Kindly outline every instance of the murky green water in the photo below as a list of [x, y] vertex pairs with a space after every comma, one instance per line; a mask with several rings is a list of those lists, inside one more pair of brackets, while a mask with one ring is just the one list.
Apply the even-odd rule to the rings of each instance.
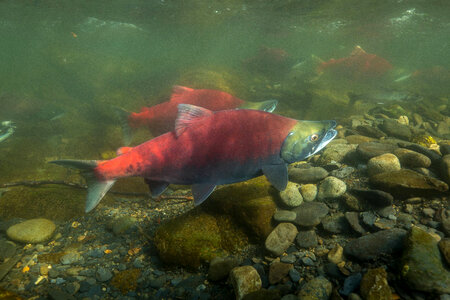
[[[14, 134], [0, 144], [0, 182], [64, 178], [66, 171], [45, 162], [58, 158], [101, 159], [122, 145], [120, 126], [111, 108], [116, 105], [132, 111], [168, 100], [174, 84], [196, 88], [212, 88], [226, 91], [242, 99], [255, 101], [274, 98], [279, 100], [278, 113], [301, 119], [341, 118], [361, 111], [349, 104], [348, 93], [384, 92], [384, 88], [447, 100], [449, 91], [449, 66], [450, 6], [447, 1], [271, 1], [167, 1], [160, 1], [6, 1], [0, 1], [0, 121], [11, 120], [17, 125]], [[348, 57], [356, 45], [387, 60], [393, 67], [385, 77], [367, 82], [347, 80], [343, 84], [337, 76], [316, 78], [316, 68], [309, 63], [317, 57], [323, 61]], [[264, 47], [282, 50], [288, 57], [277, 64], [263, 59], [254, 66], [248, 63]], [[428, 75], [419, 83], [408, 80], [394, 81], [422, 69]], [[134, 144], [152, 137], [144, 130], [135, 140]], [[437, 75], [429, 70], [438, 67]], [[376, 101], [388, 101], [389, 96]]]

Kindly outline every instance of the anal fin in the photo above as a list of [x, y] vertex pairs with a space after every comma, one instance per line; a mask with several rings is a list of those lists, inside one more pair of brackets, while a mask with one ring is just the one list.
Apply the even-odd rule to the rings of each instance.
[[215, 184], [205, 183], [207, 184], [196, 184], [192, 185], [192, 193], [194, 198], [194, 202], [195, 206], [197, 206], [204, 202], [214, 190], [216, 186]]
[[262, 171], [269, 181], [277, 190], [282, 191], [286, 188], [288, 180], [288, 174], [287, 165], [283, 163], [281, 164], [271, 165], [267, 165], [262, 167]]
[[151, 194], [153, 197], [157, 197], [161, 195], [167, 188], [169, 184], [168, 182], [160, 181], [156, 181], [145, 178], [145, 183], [149, 186]]

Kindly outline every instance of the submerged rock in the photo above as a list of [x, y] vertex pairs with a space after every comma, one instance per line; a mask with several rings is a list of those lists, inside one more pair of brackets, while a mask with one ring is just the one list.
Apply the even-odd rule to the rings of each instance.
[[328, 172], [323, 168], [319, 167], [310, 167], [306, 168], [300, 167], [293, 167], [289, 168], [289, 180], [290, 180], [297, 183], [315, 183], [323, 179], [328, 176]]
[[18, 224], [12, 226], [7, 229], [6, 233], [9, 238], [14, 241], [25, 243], [40, 243], [50, 239], [56, 228], [56, 226], [51, 220], [39, 218], [41, 219], [34, 219], [28, 220]]
[[332, 291], [332, 286], [331, 282], [326, 279], [325, 277], [319, 276], [306, 283], [299, 292], [298, 297], [299, 300], [325, 300], [329, 299]]
[[386, 172], [397, 171], [401, 169], [401, 167], [399, 159], [393, 154], [389, 153], [386, 153], [381, 155], [373, 157], [369, 160], [367, 165], [367, 169], [369, 176], [373, 176], [380, 173]]
[[302, 203], [299, 207], [293, 209], [297, 215], [295, 222], [298, 225], [305, 227], [312, 227], [320, 224], [322, 218], [328, 214], [329, 210], [326, 204], [319, 202], [312, 201], [314, 202], [306, 202]]
[[318, 189], [318, 194], [317, 196], [319, 200], [323, 200], [329, 198], [337, 198], [341, 196], [345, 193], [347, 187], [346, 186], [345, 182], [337, 178], [332, 176], [329, 176], [320, 182]]
[[410, 128], [407, 126], [399, 123], [395, 120], [387, 119], [386, 118], [380, 126], [379, 126], [381, 130], [387, 134], [389, 136], [395, 137], [400, 139], [409, 141], [411, 138], [412, 134]]
[[345, 255], [348, 255], [364, 261], [378, 258], [381, 254], [390, 254], [401, 251], [403, 245], [403, 241], [407, 233], [405, 230], [399, 229], [390, 229], [388, 230], [384, 230], [355, 239], [346, 244], [344, 251]]
[[297, 234], [296, 239], [296, 244], [301, 248], [309, 248], [314, 247], [318, 245], [318, 239], [316, 234], [314, 230], [311, 230], [307, 231], [301, 231]]
[[280, 191], [280, 197], [282, 201], [282, 203], [288, 207], [296, 207], [300, 205], [303, 201], [303, 198], [299, 190], [299, 185], [295, 183], [291, 182], [288, 182], [286, 189], [284, 191]]
[[270, 233], [265, 242], [265, 246], [267, 250], [273, 254], [274, 256], [278, 256], [282, 254], [291, 244], [294, 240], [298, 232], [296, 226], [290, 223], [281, 223]]
[[208, 275], [208, 279], [214, 281], [222, 280], [227, 278], [231, 270], [239, 265], [239, 261], [236, 257], [230, 256], [226, 256], [228, 257], [216, 257], [212, 259], [209, 266]]
[[450, 271], [444, 265], [443, 259], [438, 247], [438, 243], [435, 238], [417, 226], [413, 226], [406, 237], [405, 244], [405, 248], [402, 257], [402, 269], [401, 274], [412, 289], [426, 292], [442, 294], [450, 293]]
[[314, 184], [304, 184], [300, 186], [300, 191], [303, 197], [303, 200], [309, 202], [314, 201], [317, 195], [317, 186]]
[[380, 208], [392, 205], [394, 198], [392, 195], [383, 191], [370, 189], [353, 189], [352, 188], [351, 193], [357, 196], [357, 198], [364, 202], [364, 204], [368, 205], [371, 207], [375, 207]]
[[237, 300], [241, 300], [246, 295], [259, 290], [262, 286], [261, 278], [255, 268], [251, 266], [240, 266], [242, 267], [237, 267], [231, 270], [230, 275], [230, 280], [234, 289]]
[[450, 266], [450, 238], [445, 238], [441, 240], [438, 245], [440, 250], [448, 265]]
[[370, 177], [370, 183], [376, 187], [389, 192], [398, 197], [401, 198], [416, 196], [429, 196], [433, 194], [438, 194], [448, 190], [448, 185], [440, 180], [427, 176], [418, 173], [410, 170], [402, 169], [403, 170], [381, 173]]
[[387, 279], [387, 274], [384, 268], [377, 268], [375, 269], [369, 269], [364, 275], [362, 279], [360, 288], [363, 299], [370, 300], [392, 300], [392, 294]]
[[385, 143], [373, 142], [366, 142], [368, 143], [363, 143], [359, 145], [358, 144], [357, 150], [356, 148], [358, 154], [362, 159], [367, 160], [368, 160], [373, 157], [383, 155], [381, 154], [389, 153], [393, 153], [395, 149], [399, 148], [398, 147], [394, 145]]
[[402, 166], [402, 167], [413, 168], [426, 168], [430, 167], [431, 163], [431, 159], [427, 157], [427, 156], [417, 152], [407, 149], [403, 148], [399, 148], [394, 151], [394, 153], [398, 158]]
[[334, 161], [335, 162], [342, 162], [347, 160], [351, 160], [351, 158], [354, 154], [357, 146], [356, 144], [333, 144], [327, 146], [321, 155], [318, 161], [319, 166], [320, 165], [325, 165], [330, 163]]
[[278, 262], [275, 261], [270, 265], [269, 270], [269, 282], [271, 285], [275, 284], [279, 282], [284, 278], [288, 276], [289, 272], [289, 270], [293, 268], [293, 264], [288, 263]]

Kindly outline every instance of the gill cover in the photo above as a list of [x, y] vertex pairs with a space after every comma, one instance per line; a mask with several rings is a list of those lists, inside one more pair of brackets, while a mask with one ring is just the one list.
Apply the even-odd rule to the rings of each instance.
[[334, 129], [336, 125], [336, 121], [333, 120], [329, 121], [298, 121], [296, 125], [292, 129], [284, 141], [281, 150], [281, 156], [284, 161], [288, 163], [291, 163], [303, 160], [316, 153], [324, 147], [337, 135], [337, 131]]

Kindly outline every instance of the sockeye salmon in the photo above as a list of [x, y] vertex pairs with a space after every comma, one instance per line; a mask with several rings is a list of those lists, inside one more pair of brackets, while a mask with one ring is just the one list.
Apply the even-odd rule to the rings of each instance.
[[191, 185], [195, 204], [199, 205], [211, 194], [217, 185], [227, 184], [244, 181], [264, 174], [276, 189], [285, 190], [288, 179], [287, 164], [303, 160], [319, 151], [336, 136], [336, 121], [301, 121], [258, 110], [240, 109], [213, 112], [207, 109], [181, 103], [178, 107], [179, 112], [175, 124], [175, 130], [159, 136], [133, 148], [126, 148], [123, 154], [113, 159], [104, 161], [86, 160], [57, 160], [52, 163], [82, 170], [88, 186], [86, 205], [86, 213], [92, 210], [118, 178], [134, 176], [144, 177], [154, 197], [160, 195], [170, 183], [176, 184]]
[[122, 109], [117, 110], [121, 123], [124, 138], [124, 142], [127, 146], [131, 141], [132, 129], [143, 127], [148, 127], [154, 135], [159, 135], [168, 132], [172, 130], [177, 116], [177, 106], [180, 104], [189, 104], [206, 108], [213, 111], [217, 111], [238, 108], [256, 109], [271, 112], [275, 109], [278, 102], [277, 100], [270, 100], [258, 102], [251, 102], [242, 100], [223, 91], [207, 89], [196, 89], [180, 86], [174, 86], [170, 101], [164, 102], [151, 107], [143, 107], [140, 112], [128, 112]]

